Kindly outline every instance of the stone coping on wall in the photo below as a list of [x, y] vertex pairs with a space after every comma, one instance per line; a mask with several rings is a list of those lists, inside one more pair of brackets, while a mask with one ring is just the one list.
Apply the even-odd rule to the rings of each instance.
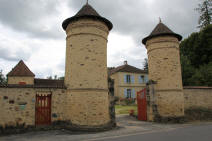
[[187, 89], [212, 89], [212, 87], [204, 86], [185, 86], [182, 88]]
[[53, 86], [49, 85], [48, 87], [48, 85], [44, 86], [40, 85], [22, 85], [10, 84], [6, 84], [4, 85], [0, 84], [0, 88], [53, 88], [66, 89], [66, 87], [64, 86], [59, 85], [57, 86]]

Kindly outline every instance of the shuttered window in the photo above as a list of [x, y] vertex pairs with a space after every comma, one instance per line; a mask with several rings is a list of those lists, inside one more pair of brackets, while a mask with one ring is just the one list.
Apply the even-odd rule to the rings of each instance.
[[133, 75], [124, 75], [124, 82], [127, 83], [135, 83], [135, 80]]
[[[125, 88], [124, 91], [124, 97], [127, 98], [135, 98], [132, 96], [136, 95], [134, 93], [136, 92], [134, 90]], [[134, 94], [135, 95], [133, 95], [133, 94]]]
[[144, 83], [144, 76], [142, 75], [140, 76], [139, 76], [138, 80], [139, 78], [139, 83]]

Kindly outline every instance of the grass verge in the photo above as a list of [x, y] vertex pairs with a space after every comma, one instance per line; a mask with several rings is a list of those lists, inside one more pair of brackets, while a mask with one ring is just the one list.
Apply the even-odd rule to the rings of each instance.
[[134, 110], [134, 115], [137, 115], [137, 105], [115, 105], [115, 111], [116, 115], [126, 114], [130, 114], [129, 113], [130, 110]]

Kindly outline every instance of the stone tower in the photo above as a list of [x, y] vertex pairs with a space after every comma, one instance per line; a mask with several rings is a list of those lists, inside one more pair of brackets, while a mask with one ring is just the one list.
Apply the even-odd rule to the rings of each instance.
[[106, 125], [110, 122], [109, 109], [108, 85], [107, 74], [107, 40], [109, 32], [112, 28], [112, 23], [105, 18], [101, 17], [87, 2], [76, 15], [65, 20], [62, 25], [67, 34], [66, 43], [66, 56], [65, 79], [65, 84], [67, 88], [67, 120], [69, 120], [74, 124], [83, 127], [95, 127], [99, 126]]
[[154, 112], [157, 112], [158, 117], [167, 118], [176, 118], [184, 116], [184, 100], [182, 83], [181, 70], [180, 58], [179, 51], [179, 41], [183, 38], [177, 34], [172, 31], [165, 25], [160, 22], [155, 28], [150, 35], [142, 40], [142, 42], [146, 47], [148, 55], [149, 78], [149, 80], [156, 81], [155, 88], [155, 98]]

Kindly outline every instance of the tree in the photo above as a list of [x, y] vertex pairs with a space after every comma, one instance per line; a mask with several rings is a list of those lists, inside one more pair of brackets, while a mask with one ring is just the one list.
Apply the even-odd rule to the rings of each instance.
[[47, 76], [47, 79], [54, 80], [64, 80], [64, 76], [60, 77], [59, 77], [56, 75], [53, 76], [55, 77], [49, 76]]
[[0, 70], [0, 84], [6, 84], [6, 79], [3, 74], [2, 72], [4, 71]]
[[199, 23], [199, 24], [198, 28], [202, 28], [201, 29], [205, 27], [210, 24], [211, 24], [212, 18], [211, 19], [212, 13], [212, 0], [204, 0], [200, 5], [199, 3], [198, 8], [194, 9], [198, 11], [200, 15], [198, 23]]
[[47, 76], [47, 79], [52, 80], [52, 76]]
[[183, 85], [186, 86], [196, 85], [208, 86], [212, 86], [212, 58], [212, 30], [212, 23], [204, 28], [199, 32], [193, 33], [187, 38], [183, 40], [180, 44], [180, 51], [181, 63], [182, 73]]
[[181, 63], [182, 73], [182, 77], [183, 85], [186, 86], [192, 85], [192, 80], [190, 78], [194, 75], [195, 71], [195, 68], [191, 65], [190, 61], [187, 56], [185, 56], [181, 55]]
[[200, 69], [196, 69], [194, 74], [191, 78], [191, 80], [193, 83], [193, 85], [200, 86], [200, 85], [207, 86], [212, 86], [212, 61], [211, 63], [202, 65], [198, 68]]
[[65, 79], [63, 75], [62, 77], [59, 77], [58, 80], [64, 80]]
[[148, 70], [148, 59], [146, 58], [145, 57], [143, 65], [144, 69], [144, 70]]

